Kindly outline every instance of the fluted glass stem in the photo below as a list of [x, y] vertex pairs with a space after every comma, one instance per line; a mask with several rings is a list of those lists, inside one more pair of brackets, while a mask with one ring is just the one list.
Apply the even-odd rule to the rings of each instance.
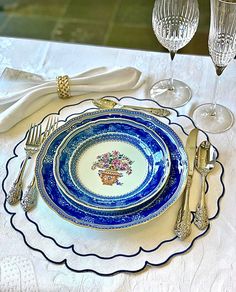
[[210, 115], [212, 116], [216, 116], [216, 103], [218, 90], [220, 78], [221, 75], [216, 75], [214, 87], [213, 96], [212, 103], [212, 107]]
[[169, 87], [168, 89], [173, 91], [174, 89], [173, 73], [174, 69], [173, 71], [174, 67], [174, 59], [176, 52], [172, 51], [170, 51], [170, 56], [171, 60], [170, 65], [170, 74], [169, 83]]

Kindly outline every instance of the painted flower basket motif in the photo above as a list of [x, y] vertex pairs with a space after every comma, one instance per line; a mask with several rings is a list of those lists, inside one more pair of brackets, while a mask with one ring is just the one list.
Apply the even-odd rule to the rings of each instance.
[[105, 153], [97, 156], [97, 159], [93, 164], [91, 168], [92, 170], [99, 169], [98, 171], [98, 175], [99, 175], [103, 184], [112, 186], [114, 184], [118, 185], [122, 185], [122, 184], [119, 180], [119, 178], [123, 176], [123, 172], [129, 175], [133, 172], [131, 166], [133, 162], [128, 157], [116, 150], [113, 150], [115, 151]]

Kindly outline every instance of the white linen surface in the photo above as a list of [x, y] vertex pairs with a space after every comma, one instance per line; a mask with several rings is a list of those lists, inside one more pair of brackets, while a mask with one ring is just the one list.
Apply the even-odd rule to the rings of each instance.
[[[161, 268], [148, 268], [144, 272], [136, 274], [122, 274], [112, 277], [105, 278], [92, 274], [80, 274], [72, 273], [64, 267], [51, 264], [39, 253], [31, 250], [24, 244], [22, 236], [12, 229], [9, 222], [9, 217], [3, 209], [4, 197], [0, 195], [0, 232], [1, 236], [0, 245], [0, 282], [3, 287], [12, 288], [12, 292], [21, 287], [21, 291], [143, 291], [217, 291], [236, 291], [236, 284], [234, 280], [236, 276], [236, 215], [235, 211], [236, 201], [235, 191], [236, 187], [235, 174], [236, 157], [232, 154], [236, 151], [236, 125], [224, 134], [210, 135], [212, 143], [216, 145], [220, 152], [220, 159], [225, 167], [225, 176], [224, 180], [226, 188], [225, 195], [221, 203], [221, 212], [219, 216], [211, 225], [210, 232], [203, 238], [196, 242], [190, 252], [182, 256], [178, 256], [165, 266]], [[132, 95], [138, 98], [149, 98], [149, 88], [155, 81], [168, 77], [169, 56], [165, 54], [150, 52], [67, 44], [62, 44], [38, 41], [1, 38], [0, 46], [1, 72], [6, 67], [11, 67], [45, 76], [52, 80], [55, 76], [67, 74], [73, 76], [79, 71], [85, 71], [89, 69], [104, 66], [111, 68], [132, 66], [140, 70], [147, 83], [134, 92], [129, 91], [113, 94], [119, 97], [126, 95]], [[214, 83], [214, 67], [209, 57], [177, 55], [175, 62], [174, 76], [190, 85], [193, 91], [192, 101], [178, 111], [183, 114], [191, 114], [192, 109], [196, 106], [211, 99]], [[48, 113], [55, 112], [66, 104], [64, 100], [55, 99], [45, 107], [35, 113], [5, 133], [0, 134], [0, 176], [2, 180], [5, 175], [5, 163], [12, 154], [12, 150], [15, 144], [21, 140], [29, 126], [33, 122], [38, 122]], [[236, 105], [235, 101], [236, 91], [235, 81], [236, 73], [236, 64], [234, 60], [224, 72], [221, 82], [218, 101], [231, 109], [234, 114], [236, 113]], [[1, 276], [11, 273], [10, 268], [15, 271], [14, 276], [15, 281], [8, 281]], [[89, 94], [86, 98], [95, 98], [112, 93], [107, 92], [103, 94]], [[15, 159], [12, 166], [18, 171], [20, 160]], [[79, 99], [68, 99], [67, 104], [76, 103]], [[65, 109], [63, 114], [70, 113], [70, 109]], [[23, 267], [23, 263], [27, 264], [28, 268]]]

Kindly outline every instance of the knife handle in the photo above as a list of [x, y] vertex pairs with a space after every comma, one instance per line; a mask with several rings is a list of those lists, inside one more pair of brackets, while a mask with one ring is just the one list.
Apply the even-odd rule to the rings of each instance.
[[121, 107], [123, 108], [132, 109], [136, 109], [145, 111], [158, 116], [161, 117], [169, 116], [172, 113], [169, 110], [162, 108], [143, 107], [139, 106], [128, 105], [124, 105], [124, 106]]
[[191, 233], [191, 213], [189, 207], [189, 201], [190, 189], [192, 180], [192, 176], [188, 176], [187, 182], [185, 190], [184, 199], [183, 204], [178, 213], [176, 222], [174, 230], [176, 235], [182, 240], [183, 240], [188, 237]]

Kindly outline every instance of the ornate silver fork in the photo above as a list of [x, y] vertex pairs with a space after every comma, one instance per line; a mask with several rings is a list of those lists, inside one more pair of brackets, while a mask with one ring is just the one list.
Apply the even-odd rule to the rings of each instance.
[[12, 205], [16, 204], [20, 199], [21, 193], [22, 193], [23, 181], [23, 177], [27, 162], [28, 162], [29, 158], [39, 151], [41, 143], [41, 133], [42, 129], [41, 125], [30, 124], [32, 125], [28, 131], [27, 138], [24, 149], [25, 149], [26, 155], [19, 173], [10, 190], [7, 196], [7, 202]]
[[[37, 191], [35, 181], [36, 183], [35, 174], [33, 178], [33, 179], [27, 187], [26, 191], [24, 192], [22, 197], [21, 200], [21, 205], [23, 209], [25, 212], [29, 211], [34, 208], [37, 202]], [[58, 117], [49, 117], [49, 118], [46, 125], [45, 130], [42, 136], [42, 144], [48, 136], [58, 127]]]

